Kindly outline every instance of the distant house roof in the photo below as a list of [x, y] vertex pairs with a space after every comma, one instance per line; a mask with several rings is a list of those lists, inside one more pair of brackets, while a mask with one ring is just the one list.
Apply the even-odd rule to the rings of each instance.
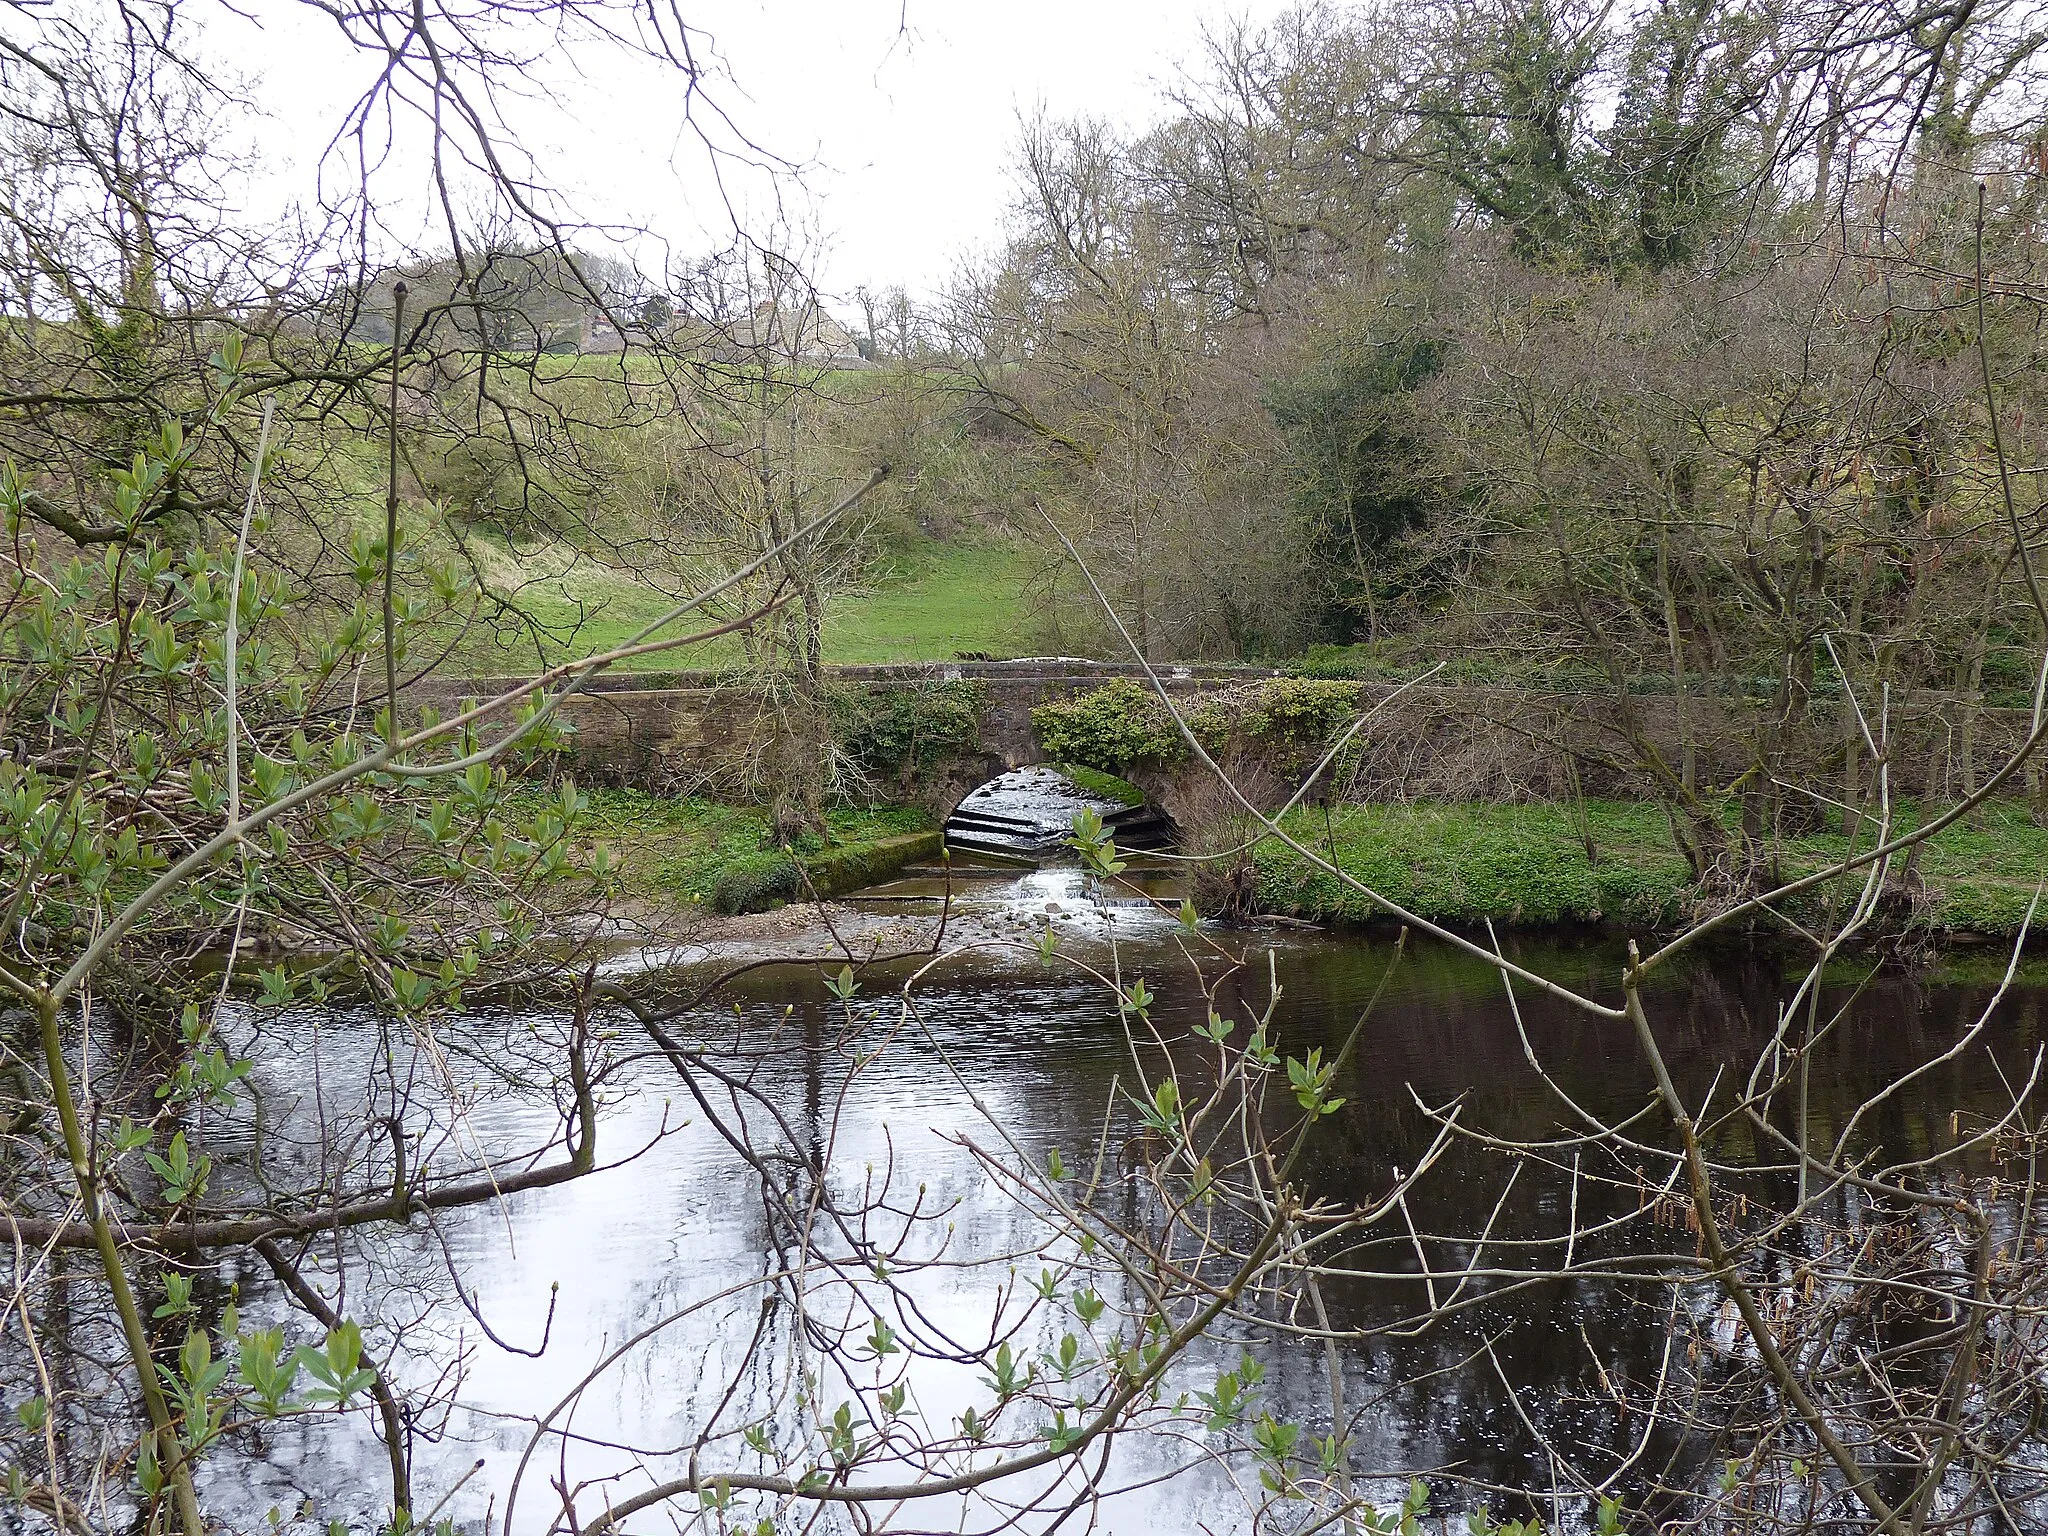
[[833, 368], [861, 368], [869, 365], [853, 335], [814, 302], [798, 308], [765, 301], [722, 328], [722, 347], [740, 355], [764, 351], [780, 358]]

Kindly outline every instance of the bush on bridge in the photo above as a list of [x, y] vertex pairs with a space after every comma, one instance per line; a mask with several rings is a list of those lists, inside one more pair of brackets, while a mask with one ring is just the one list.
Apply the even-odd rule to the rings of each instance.
[[991, 699], [987, 685], [981, 681], [959, 679], [918, 684], [845, 688], [834, 691], [830, 700], [834, 736], [852, 775], [868, 784], [905, 783], [950, 761], [979, 752], [982, 722]]
[[[1132, 680], [1118, 680], [1099, 689], [1035, 708], [1032, 722], [1048, 758], [1109, 772], [1171, 766], [1188, 758], [1188, 746], [1163, 703], [1149, 688]], [[1189, 726], [1203, 746], [1215, 752], [1234, 742], [1317, 747], [1348, 725], [1358, 712], [1364, 690], [1355, 682], [1281, 676], [1235, 687], [1201, 700], [1185, 711]]]
[[1189, 711], [1189, 724], [1206, 746], [1216, 747], [1233, 740], [1320, 746], [1348, 726], [1360, 712], [1364, 689], [1356, 681], [1279, 677], [1214, 695]]
[[1121, 678], [1095, 690], [1039, 706], [1032, 711], [1033, 726], [1040, 745], [1050, 760], [1071, 763], [1119, 775], [1126, 769], [1170, 765], [1187, 757], [1186, 745], [1166, 708], [1154, 693], [1135, 681]]

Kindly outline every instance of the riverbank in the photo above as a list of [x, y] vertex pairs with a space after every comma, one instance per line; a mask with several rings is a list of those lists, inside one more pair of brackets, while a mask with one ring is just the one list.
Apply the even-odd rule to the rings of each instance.
[[[1532, 927], [1606, 925], [1647, 931], [1676, 926], [1693, 908], [1696, 890], [1659, 807], [1634, 802], [1590, 801], [1582, 821], [1569, 806], [1549, 804], [1418, 803], [1336, 807], [1303, 809], [1286, 819], [1287, 831], [1396, 903], [1438, 922]], [[2009, 938], [2018, 933], [2036, 889], [2048, 874], [2048, 831], [2034, 822], [2023, 805], [1992, 803], [1930, 839], [1919, 863], [1920, 892], [1891, 926], [1911, 926], [1943, 939]], [[1369, 922], [1380, 915], [1364, 897], [1273, 839], [1255, 852], [1258, 901], [1264, 911], [1319, 922]], [[1783, 846], [1782, 868], [1789, 879], [1827, 866], [1848, 848], [1839, 833], [1789, 839]], [[1922, 808], [1909, 803], [1899, 811], [1902, 830], [1917, 825]]]
[[651, 911], [684, 907], [731, 915], [754, 912], [807, 896], [835, 896], [890, 878], [907, 863], [938, 856], [940, 835], [929, 815], [911, 806], [841, 807], [826, 811], [826, 836], [804, 839], [784, 850], [771, 844], [767, 819], [761, 810], [695, 798], [673, 799], [632, 790], [591, 789], [585, 839], [606, 845], [619, 867], [621, 896], [634, 908]]
[[[1570, 807], [1553, 804], [1421, 803], [1334, 807], [1302, 809], [1284, 823], [1292, 837], [1334, 856], [1343, 869], [1422, 917], [1453, 924], [1535, 929], [1594, 926], [1650, 933], [1678, 926], [1695, 907], [1697, 892], [1658, 807], [1634, 802], [1590, 801], [1582, 820]], [[704, 919], [754, 914], [812, 898], [840, 896], [888, 880], [906, 865], [937, 858], [940, 834], [928, 815], [911, 807], [835, 808], [827, 813], [828, 835], [783, 851], [768, 844], [766, 819], [758, 809], [601, 788], [590, 792], [589, 839], [607, 844], [621, 869], [621, 894], [628, 908], [651, 920], [685, 909]], [[1918, 865], [1919, 892], [1909, 909], [1902, 898], [1885, 923], [1945, 940], [2008, 939], [2017, 934], [2038, 885], [2048, 877], [2048, 834], [2019, 804], [1993, 803], [1931, 839]], [[1254, 852], [1258, 910], [1317, 923], [1364, 924], [1379, 916], [1365, 898], [1272, 839]], [[1847, 848], [1839, 833], [1786, 841], [1782, 866], [1789, 877], [1824, 867]], [[1921, 808], [1907, 803], [1899, 813], [1902, 826], [1915, 825]]]

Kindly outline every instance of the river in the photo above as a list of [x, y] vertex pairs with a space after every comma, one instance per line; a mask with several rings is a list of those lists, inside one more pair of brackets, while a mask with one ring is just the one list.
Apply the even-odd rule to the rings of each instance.
[[[721, 1140], [629, 1020], [614, 1017], [599, 1161], [593, 1177], [314, 1250], [313, 1270], [379, 1341], [402, 1336], [391, 1374], [419, 1400], [442, 1404], [420, 1426], [413, 1479], [425, 1505], [463, 1480], [442, 1511], [464, 1528], [496, 1527], [535, 1422], [620, 1342], [671, 1312], [690, 1311], [596, 1379], [566, 1421], [570, 1438], [543, 1438], [523, 1476], [514, 1527], [540, 1531], [559, 1502], [549, 1488], [649, 1464], [672, 1475], [696, 1425], [729, 1389], [731, 1419], [790, 1413], [782, 1325], [764, 1326], [752, 1281], [774, 1262], [754, 1171]], [[829, 994], [817, 969], [756, 969], [680, 1026], [716, 1057], [745, 1041], [759, 1088], [799, 1140], [830, 1147], [841, 1182], [886, 1170], [945, 1218], [956, 1269], [925, 1272], [915, 1283], [931, 1324], [972, 1334], [1013, 1272], [963, 1261], [1052, 1250], [1043, 1229], [992, 1184], [957, 1136], [1075, 1163], [1132, 1113], [1112, 1096], [1132, 1079], [1134, 1051], [1110, 996], [1068, 960], [1119, 965], [1155, 993], [1149, 1021], [1177, 1053], [1206, 1013], [1172, 920], [1134, 905], [1096, 906], [1072, 869], [981, 876], [972, 900], [1019, 923], [1018, 943], [990, 943], [936, 967], [917, 987], [916, 1028], [897, 1028], [901, 971], [870, 979], [849, 1007]], [[1677, 1335], [1665, 1287], [1575, 1280], [1513, 1291], [1415, 1336], [1354, 1337], [1339, 1350], [1355, 1468], [1390, 1499], [1411, 1475], [1431, 1481], [1443, 1509], [1469, 1504], [1485, 1487], [1548, 1488], [1544, 1437], [1597, 1469], [1632, 1451], [1682, 1477], [1703, 1446], [1633, 1444], [1612, 1397], [1668, 1374]], [[1346, 1097], [1302, 1165], [1309, 1189], [1350, 1200], [1372, 1199], [1429, 1147], [1436, 1127], [1417, 1106], [1465, 1098], [1464, 1124], [1504, 1138], [1553, 1135], [1566, 1117], [1529, 1065], [1497, 975], [1483, 964], [1427, 944], [1409, 946], [1335, 1091]], [[400, 1072], [455, 1088], [457, 1132], [429, 1154], [450, 1165], [476, 1150], [537, 1145], [560, 1121], [557, 1093], [540, 1083], [561, 1018], [499, 1011], [468, 1016], [396, 1051]], [[301, 1509], [367, 1528], [389, 1497], [381, 1450], [363, 1410], [284, 1424], [226, 1446], [207, 1464], [203, 1496], [245, 1528], [275, 1508], [288, 1523]], [[1813, 1112], [1823, 1126], [1891, 1076], [1950, 1047], [1991, 995], [1988, 977], [1927, 981], [1893, 973], [1871, 982], [1814, 1063]], [[1676, 1079], [1696, 1099], [1728, 1068], [1747, 1069], [1792, 982], [1782, 956], [1727, 945], [1689, 960], [1661, 981], [1650, 1003]], [[1277, 1041], [1289, 1055], [1334, 1045], [1394, 962], [1389, 938], [1286, 931], [1222, 936], [1253, 960], [1225, 989], [1260, 1009], [1278, 978]], [[307, 1011], [244, 1017], [266, 1036], [252, 1087], [261, 1113], [212, 1139], [223, 1165], [260, 1129], [273, 1162], [288, 1157], [316, 1086], [333, 1101], [376, 1060], [380, 1026], [365, 1016]], [[1240, 1478], [1208, 1456], [1198, 1427], [1190, 1438], [1137, 1438], [1118, 1445], [1097, 1529], [1130, 1533], [1250, 1530]], [[2040, 1039], [2045, 987], [2014, 987], [1979, 1048], [1890, 1099], [1867, 1135], [1893, 1149], [1940, 1145], [1955, 1111], [1997, 1110]], [[1582, 1222], [1643, 1197], [1525, 1173], [1503, 1202], [1504, 1166], [1479, 1149], [1457, 1149], [1416, 1192], [1409, 1215], [1419, 1232], [1530, 1236], [1557, 1230], [1566, 1201], [1585, 1199]], [[1536, 1054], [1582, 1107], [1617, 1119], [1645, 1105], [1652, 1080], [1626, 1029], [1524, 993], [1521, 1014]], [[1321, 1346], [1264, 1340], [1262, 1402], [1324, 1434], [1332, 1400]], [[1614, 944], [1522, 941], [1510, 949], [1528, 967], [1611, 1001], [1622, 958]], [[1333, 1328], [1355, 1332], [1411, 1314], [1424, 1287], [1385, 1279], [1327, 1288]], [[977, 1391], [974, 1373], [933, 1367], [917, 1388], [927, 1414], [956, 1413]], [[254, 1261], [234, 1276], [245, 1317], [285, 1320], [274, 1280]], [[1245, 1346], [1219, 1339], [1176, 1368], [1176, 1389], [1200, 1389]], [[991, 1524], [956, 1501], [915, 1512], [909, 1530]], [[875, 894], [877, 906], [915, 912], [932, 894], [914, 881]], [[1022, 930], [1052, 922], [1063, 959], [1044, 964]], [[450, 1264], [471, 1289], [466, 1305], [450, 1289]]]

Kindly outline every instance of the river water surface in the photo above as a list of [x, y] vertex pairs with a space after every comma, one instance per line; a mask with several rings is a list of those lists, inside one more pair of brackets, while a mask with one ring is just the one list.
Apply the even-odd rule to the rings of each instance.
[[[613, 1021], [611, 1076], [596, 1176], [420, 1223], [404, 1233], [316, 1246], [312, 1270], [379, 1342], [403, 1336], [391, 1373], [417, 1397], [453, 1403], [422, 1422], [413, 1476], [423, 1505], [464, 1480], [443, 1511], [467, 1527], [498, 1520], [535, 1421], [617, 1344], [669, 1313], [705, 1302], [603, 1375], [576, 1406], [569, 1440], [543, 1440], [520, 1490], [515, 1527], [540, 1530], [558, 1504], [547, 1484], [682, 1462], [674, 1454], [737, 1374], [737, 1416], [783, 1392], [773, 1346], [745, 1365], [760, 1317], [756, 1292], [706, 1302], [774, 1263], [754, 1172], [703, 1123], [672, 1071], [624, 1021]], [[839, 1169], [889, 1168], [947, 1214], [956, 1254], [1033, 1253], [1044, 1239], [953, 1138], [1081, 1158], [1100, 1138], [1134, 1051], [1101, 984], [1016, 945], [986, 947], [942, 964], [919, 986], [921, 1031], [901, 1032], [848, 1088], [847, 1013], [814, 969], [759, 969], [732, 985], [693, 1025], [714, 1054], [735, 1038], [775, 1043], [758, 1080], [795, 1137], [833, 1146]], [[1376, 1337], [1341, 1349], [1355, 1468], [1395, 1480], [1413, 1475], [1482, 1485], [1546, 1487], [1545, 1455], [1529, 1424], [1597, 1467], [1629, 1448], [1605, 1392], [1655, 1380], [1675, 1340], [1667, 1295], [1578, 1280], [1521, 1291], [1414, 1337]], [[1466, 1098], [1465, 1123], [1503, 1137], [1554, 1134], [1565, 1115], [1528, 1065], [1498, 978], [1483, 965], [1426, 945], [1410, 946], [1337, 1090], [1347, 1098], [1306, 1166], [1312, 1190], [1369, 1201], [1428, 1147], [1435, 1127], [1415, 1105]], [[207, 1499], [251, 1523], [269, 1508], [370, 1522], [389, 1498], [381, 1451], [362, 1412], [226, 1447], [208, 1467]], [[1074, 870], [1043, 870], [975, 881], [973, 897], [1035, 928], [1050, 922], [1071, 954], [1107, 966], [1112, 932], [1124, 975], [1141, 974], [1157, 997], [1151, 1021], [1170, 1043], [1205, 1016], [1172, 921], [1134, 906], [1096, 907]], [[448, 1167], [483, 1149], [538, 1145], [560, 1120], [555, 1092], [520, 1085], [522, 1059], [544, 1066], [559, 1018], [483, 1013], [443, 1029], [430, 1077], [460, 1086], [460, 1134], [426, 1153]], [[1823, 1124], [1897, 1072], [1949, 1048], [1985, 1005], [1991, 979], [1929, 983], [1889, 974], [1870, 985], [1816, 1063], [1813, 1111]], [[1675, 1076], [1696, 1099], [1726, 1067], [1746, 1068], [1791, 984], [1782, 958], [1727, 947], [1689, 962], [1661, 983], [1653, 1007]], [[1289, 1054], [1335, 1042], [1385, 976], [1393, 951], [1387, 939], [1286, 931], [1227, 937], [1254, 960], [1229, 986], [1256, 1009], [1278, 977], [1278, 1042]], [[2004, 1000], [1988, 1042], [1890, 1100], [1868, 1134], [1893, 1150], [1945, 1144], [1952, 1112], [2002, 1107], [2000, 1068], [2018, 1082], [2041, 1034], [2043, 989], [2021, 985]], [[1248, 1530], [1242, 1491], [1193, 1442], [1123, 1445], [1098, 1527], [1122, 1533]], [[319, 1088], [331, 1098], [374, 1057], [378, 1026], [366, 1017], [267, 1014], [256, 1089], [273, 1163]], [[1528, 1037], [1559, 1083], [1588, 1110], [1618, 1118], [1644, 1106], [1650, 1077], [1626, 1030], [1524, 993]], [[1538, 1234], [1558, 1230], [1568, 1186], [1525, 1177], [1498, 1210], [1504, 1170], [1480, 1153], [1455, 1153], [1418, 1192], [1411, 1217], [1422, 1233]], [[1265, 1402], [1324, 1431], [1331, 1399], [1322, 1349], [1264, 1342]], [[1621, 956], [1611, 944], [1523, 944], [1515, 957], [1566, 984], [1612, 1000]], [[1414, 1281], [1334, 1287], [1327, 1298], [1338, 1329], [1401, 1318], [1419, 1303]], [[920, 1284], [932, 1316], [969, 1333], [991, 1307], [991, 1276], [971, 1269]], [[245, 1316], [285, 1318], [269, 1272], [253, 1265], [237, 1277]], [[919, 1391], [928, 1412], [973, 1397], [972, 1378], [936, 1374]], [[1175, 1380], [1198, 1385], [1240, 1350], [1235, 1341], [1196, 1355]], [[854, 1021], [892, 1008], [888, 981], [873, 978], [853, 1007]], [[915, 910], [929, 892], [914, 883], [877, 894], [893, 910]], [[916, 1513], [911, 1529], [955, 1529], [959, 1504]], [[1588, 1191], [1581, 1221], [1635, 1201]], [[1683, 1467], [1697, 1448], [1658, 1445], [1650, 1459]], [[450, 1259], [471, 1294], [451, 1292]]]

